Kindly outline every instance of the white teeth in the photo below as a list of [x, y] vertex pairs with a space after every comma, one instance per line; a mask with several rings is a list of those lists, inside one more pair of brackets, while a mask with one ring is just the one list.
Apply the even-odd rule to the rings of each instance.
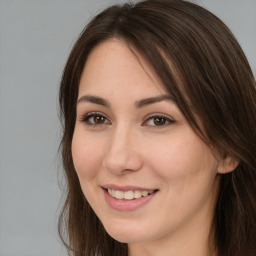
[[124, 197], [124, 192], [122, 191], [114, 191], [114, 197], [118, 199], [123, 199]]
[[149, 191], [137, 191], [139, 190], [133, 191], [120, 191], [116, 190], [108, 189], [108, 193], [113, 197], [117, 199], [122, 199], [129, 200], [141, 198], [142, 196], [144, 197], [153, 193], [154, 192], [153, 190]]
[[134, 191], [134, 198], [138, 199], [139, 198], [142, 196], [141, 192], [139, 191]]
[[124, 194], [124, 199], [129, 200], [133, 199], [134, 197], [133, 192], [131, 191], [126, 191]]
[[142, 191], [142, 196], [147, 196], [148, 194], [148, 192], [146, 191]]

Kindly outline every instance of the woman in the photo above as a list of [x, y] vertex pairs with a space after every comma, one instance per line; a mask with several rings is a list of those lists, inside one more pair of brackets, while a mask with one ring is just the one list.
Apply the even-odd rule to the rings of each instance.
[[254, 77], [242, 50], [228, 28], [215, 16], [203, 8], [182, 0], [149, 1], [110, 7], [95, 17], [82, 32], [71, 53], [64, 71], [60, 89], [60, 102], [64, 131], [61, 145], [63, 164], [67, 179], [67, 192], [65, 204], [59, 221], [59, 232], [71, 255], [77, 256], [112, 255], [174, 255], [255, 256], [256, 250], [256, 94]]

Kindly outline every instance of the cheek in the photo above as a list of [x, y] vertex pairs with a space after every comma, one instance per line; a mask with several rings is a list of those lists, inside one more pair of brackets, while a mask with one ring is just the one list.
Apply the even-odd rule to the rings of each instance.
[[75, 167], [75, 169], [78, 175], [79, 179], [90, 179], [96, 176], [97, 172], [100, 168], [101, 160], [101, 151], [99, 150], [99, 146], [97, 142], [84, 138], [84, 136], [80, 135], [79, 131], [75, 130], [72, 142], [72, 146], [71, 146], [73, 162]]
[[165, 180], [171, 182], [175, 184], [178, 181], [185, 182], [189, 182], [190, 178], [195, 183], [199, 182], [202, 178], [211, 178], [215, 175], [215, 171], [217, 164], [217, 162], [208, 146], [203, 143], [196, 135], [185, 136], [181, 136], [173, 137], [172, 139], [163, 141], [154, 144], [155, 147], [146, 147], [147, 151], [145, 155], [147, 155], [148, 160], [154, 171]]

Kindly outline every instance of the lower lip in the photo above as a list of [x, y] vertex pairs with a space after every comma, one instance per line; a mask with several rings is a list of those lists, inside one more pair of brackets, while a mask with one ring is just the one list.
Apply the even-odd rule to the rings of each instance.
[[129, 200], [125, 200], [117, 199], [113, 197], [104, 189], [103, 189], [105, 197], [106, 200], [110, 207], [118, 211], [133, 211], [138, 209], [142, 207], [148, 203], [154, 197], [157, 192], [154, 193], [150, 195], [136, 199]]

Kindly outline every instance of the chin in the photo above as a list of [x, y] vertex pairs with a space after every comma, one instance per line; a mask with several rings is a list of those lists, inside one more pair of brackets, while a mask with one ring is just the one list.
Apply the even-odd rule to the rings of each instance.
[[113, 234], [108, 232], [108, 233], [112, 238], [121, 243], [125, 243], [130, 244], [142, 242], [145, 240], [143, 239], [142, 239], [136, 236], [135, 238], [133, 232], [130, 232], [130, 234], [122, 233], [117, 234], [119, 233], [117, 233]]
[[135, 230], [130, 227], [125, 228], [124, 226], [118, 226], [113, 228], [113, 226], [111, 227], [105, 227], [107, 233], [114, 239], [119, 242], [128, 244], [141, 242], [148, 239], [144, 236], [146, 235], [141, 233], [136, 230]]

